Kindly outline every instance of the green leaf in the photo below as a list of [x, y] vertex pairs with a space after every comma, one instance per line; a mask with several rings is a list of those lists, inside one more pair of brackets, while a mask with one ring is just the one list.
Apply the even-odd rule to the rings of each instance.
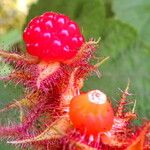
[[[98, 77], [94, 76], [90, 78], [91, 79], [86, 82], [85, 90], [95, 89], [99, 89], [105, 92], [113, 101], [115, 104], [118, 100], [121, 93], [121, 91], [117, 89], [120, 88], [124, 90], [127, 84], [128, 80], [129, 78], [131, 82], [130, 92], [134, 94], [134, 95], [129, 97], [129, 98], [133, 103], [136, 98], [137, 104], [136, 110], [137, 110], [140, 117], [141, 118], [145, 117], [149, 118], [150, 116], [149, 105], [149, 101], [150, 81], [150, 75], [149, 77], [150, 72], [149, 68], [150, 64], [149, 57], [149, 53], [150, 49], [148, 49], [142, 44], [137, 41], [138, 42], [134, 44], [127, 49], [122, 53], [115, 59], [112, 59], [108, 62], [104, 64], [101, 68], [102, 77], [99, 79]], [[133, 107], [133, 104], [128, 105], [132, 107]]]
[[[108, 94], [108, 95], [114, 102], [118, 101], [119, 97], [119, 95], [122, 93], [117, 89], [120, 88], [124, 90], [129, 78], [131, 81], [131, 92], [135, 95], [129, 99], [137, 100], [137, 109], [140, 114], [140, 117], [150, 117], [150, 114], [148, 110], [149, 108], [145, 106], [148, 100], [148, 95], [150, 88], [150, 79], [149, 75], [150, 73], [149, 68], [150, 64], [149, 57], [149, 49], [146, 47], [139, 41], [136, 30], [131, 26], [118, 20], [111, 18], [112, 19], [107, 19], [105, 26], [101, 43], [101, 55], [110, 56], [110, 61], [105, 64], [101, 67], [102, 73], [102, 77], [99, 79], [96, 75], [91, 77], [86, 82], [84, 90], [100, 89], [101, 90]], [[134, 104], [129, 105], [132, 107], [133, 105]], [[146, 61], [147, 63], [144, 62]]]
[[43, 13], [47, 11], [53, 11], [57, 12], [62, 13], [68, 16], [73, 20], [77, 21], [77, 22], [81, 27], [83, 29], [83, 33], [86, 37], [88, 39], [92, 37], [97, 38], [101, 36], [104, 27], [105, 17], [105, 9], [104, 4], [102, 0], [93, 0], [91, 4], [91, 0], [74, 0], [76, 1], [68, 0], [45, 0], [43, 4], [43, 0], [39, 0], [38, 3], [33, 4], [30, 9], [29, 11], [29, 15], [27, 17], [27, 22], [28, 22], [34, 17]]
[[89, 0], [84, 0], [83, 6], [81, 12], [80, 9], [78, 13], [80, 12], [78, 20], [81, 25], [83, 28], [83, 33], [87, 38], [91, 38], [92, 37], [97, 39], [101, 36], [105, 26], [105, 12], [104, 3], [103, 5], [102, 1], [98, 0], [93, 0], [91, 4], [91, 1]]
[[15, 85], [11, 83], [5, 83], [4, 85], [4, 82], [0, 81], [0, 105], [1, 103], [0, 108], [2, 108], [7, 104], [10, 102], [12, 102], [16, 99], [20, 97], [23, 93], [23, 89], [22, 86], [18, 85]]
[[115, 17], [133, 26], [138, 32], [142, 40], [143, 41], [148, 45], [150, 46], [150, 12], [150, 0], [117, 0], [113, 0], [113, 10], [116, 16]]
[[105, 25], [105, 28], [103, 33], [102, 44], [102, 54], [107, 55], [114, 58], [116, 57], [125, 50], [127, 50], [129, 46], [133, 44], [137, 38], [137, 36], [136, 32], [133, 28], [126, 24], [121, 22], [121, 21], [113, 19], [108, 19]]
[[16, 149], [12, 146], [5, 143], [7, 142], [2, 142], [0, 145], [0, 149], [3, 150], [13, 150]]
[[0, 48], [4, 49], [5, 50], [9, 50], [10, 48], [11, 47], [15, 44], [19, 42], [20, 40], [21, 42], [21, 32], [19, 30], [15, 29], [10, 31], [4, 35], [1, 35], [0, 38]]
[[12, 69], [13, 68], [9, 65], [3, 62], [0, 62], [0, 76], [5, 76], [9, 74], [10, 72], [11, 74]]

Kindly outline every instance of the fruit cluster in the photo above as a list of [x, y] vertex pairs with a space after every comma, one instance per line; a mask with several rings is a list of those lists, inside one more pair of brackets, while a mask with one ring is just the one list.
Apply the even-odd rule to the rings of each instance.
[[27, 49], [26, 54], [11, 53], [0, 50], [0, 54], [5, 62], [14, 66], [14, 70], [7, 76], [0, 77], [1, 80], [6, 81], [12, 81], [15, 83], [23, 85], [25, 89], [24, 98], [7, 105], [5, 108], [0, 110], [0, 112], [4, 112], [10, 109], [15, 109], [19, 108], [20, 116], [20, 123], [9, 126], [0, 126], [0, 138], [11, 137], [16, 140], [6, 142], [36, 149], [52, 149], [99, 150], [124, 150], [122, 149], [131, 150], [146, 150], [150, 149], [150, 140], [149, 135], [150, 121], [145, 122], [144, 126], [140, 127], [133, 127], [132, 120], [137, 118], [134, 110], [130, 111], [123, 111], [127, 103], [127, 97], [129, 95], [129, 84], [122, 94], [121, 99], [115, 107], [112, 106], [111, 101], [108, 96], [99, 90], [94, 90], [83, 93], [82, 89], [85, 80], [92, 72], [96, 73], [98, 72], [98, 68], [101, 63], [91, 64], [90, 60], [94, 58], [94, 53], [99, 43], [92, 40], [86, 42], [77, 24], [65, 15], [52, 12], [47, 12], [42, 15], [34, 18], [30, 22], [27, 26], [23, 34], [23, 38]]
[[32, 55], [37, 56], [42, 60], [49, 61], [54, 61], [63, 62], [74, 57], [77, 53], [84, 42], [84, 38], [81, 33], [77, 24], [64, 15], [51, 12], [47, 12], [42, 15], [43, 16], [36, 17], [30, 21], [30, 22], [26, 28], [23, 35], [23, 38], [25, 42], [27, 50], [28, 53]]

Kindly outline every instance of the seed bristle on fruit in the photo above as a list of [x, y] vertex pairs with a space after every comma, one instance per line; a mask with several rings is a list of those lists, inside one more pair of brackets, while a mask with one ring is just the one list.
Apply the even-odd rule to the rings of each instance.
[[95, 59], [94, 53], [98, 46], [98, 41], [91, 40], [86, 41], [78, 25], [68, 17], [62, 14], [51, 12], [47, 12], [32, 19], [28, 24], [23, 33], [23, 38], [26, 48], [26, 53], [21, 53], [7, 52], [3, 50], [0, 50], [1, 61], [11, 65], [13, 68], [12, 72], [6, 76], [1, 76], [0, 80], [7, 82], [11, 81], [15, 84], [19, 84], [23, 86], [24, 90], [24, 94], [21, 98], [10, 103], [0, 110], [1, 114], [11, 110], [18, 110], [19, 123], [14, 123], [10, 125], [0, 125], [0, 138], [7, 140], [7, 143], [19, 146], [24, 148], [39, 149], [59, 149], [70, 150], [74, 149], [87, 150], [115, 150], [121, 150], [125, 149], [130, 150], [136, 149], [139, 150], [150, 149], [150, 140], [149, 136], [150, 132], [150, 122], [146, 120], [144, 126], [134, 126], [132, 120], [138, 119], [134, 110], [127, 110], [127, 96], [130, 96], [129, 91], [129, 84], [122, 94], [120, 99], [117, 104], [112, 105], [111, 100], [107, 94], [99, 90], [93, 90], [86, 92], [82, 90], [85, 80], [93, 73], [97, 73], [99, 67], [106, 59], [93, 65], [90, 61]]

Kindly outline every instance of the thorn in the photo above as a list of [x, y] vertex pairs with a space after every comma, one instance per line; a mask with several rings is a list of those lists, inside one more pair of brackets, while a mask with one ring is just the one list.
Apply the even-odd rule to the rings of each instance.
[[122, 93], [125, 92], [120, 88], [117, 89]]
[[94, 136], [92, 135], [89, 136], [88, 145], [90, 145], [94, 140]]
[[97, 69], [96, 71], [95, 69], [95, 72], [98, 78], [101, 78], [102, 76], [101, 72]]
[[23, 60], [30, 63], [38, 63], [38, 61], [39, 61], [37, 57], [29, 56], [21, 55], [14, 53], [7, 52], [3, 50], [0, 50], [0, 56], [4, 57], [5, 58], [10, 58], [16, 60]]
[[96, 68], [98, 68], [99, 67], [109, 59], [110, 57], [109, 56], [103, 59], [98, 63], [93, 66]]
[[40, 134], [35, 137], [30, 138], [16, 141], [7, 141], [7, 143], [12, 144], [22, 144], [35, 142], [47, 140], [58, 139], [63, 137], [64, 136], [65, 136], [67, 130], [73, 127], [70, 126], [70, 119], [69, 121], [68, 116], [63, 116], [61, 117], [55, 121], [50, 125]]
[[9, 76], [0, 76], [0, 80], [3, 81], [1, 80], [6, 81], [10, 80], [10, 77]]
[[4, 112], [17, 107], [18, 105], [20, 109], [20, 107], [21, 105], [26, 106], [28, 105], [28, 100], [26, 99], [22, 99], [18, 101], [16, 100], [13, 102], [5, 106], [4, 108], [0, 109], [0, 113]]
[[85, 42], [91, 44], [96, 44], [96, 45], [100, 42], [101, 38], [100, 36], [96, 42], [94, 39], [95, 38], [91, 38], [88, 42]]
[[136, 101], [135, 99], [132, 111], [133, 114], [135, 111], [136, 105]]
[[[72, 59], [65, 61], [64, 64], [69, 64], [74, 62], [80, 59], [81, 57], [82, 59], [82, 55], [83, 56], [85, 52], [89, 52], [92, 51], [93, 47], [96, 47], [98, 44], [100, 40], [100, 37], [97, 41], [91, 40], [87, 42], [86, 42], [82, 45], [80, 49], [76, 55], [76, 57]], [[91, 47], [92, 46], [92, 48], [88, 48]]]
[[129, 79], [125, 90], [123, 91], [122, 89], [118, 88], [118, 90], [122, 93], [124, 94], [122, 95], [130, 96], [134, 94], [127, 92], [129, 91], [130, 81]]
[[124, 92], [126, 92], [124, 93], [128, 95], [129, 93], [128, 94], [130, 83], [130, 79], [128, 79], [127, 87], [126, 88]]
[[23, 110], [21, 101], [16, 101], [16, 106], [17, 104], [20, 110], [20, 118], [19, 116], [21, 123], [23, 120], [23, 115], [24, 117], [23, 112]]
[[117, 116], [121, 117], [123, 115], [123, 111], [125, 103], [127, 96], [132, 95], [128, 93], [130, 92], [127, 91], [129, 91], [130, 81], [128, 78], [128, 82], [125, 90], [123, 91], [120, 89], [122, 93], [121, 99], [119, 104], [117, 112]]
[[75, 149], [79, 149], [90, 150], [97, 150], [97, 148], [95, 148], [85, 144], [86, 143], [81, 143], [77, 141], [73, 140], [71, 140], [70, 143], [75, 146]]
[[101, 37], [100, 36], [96, 42], [97, 45], [101, 40]]

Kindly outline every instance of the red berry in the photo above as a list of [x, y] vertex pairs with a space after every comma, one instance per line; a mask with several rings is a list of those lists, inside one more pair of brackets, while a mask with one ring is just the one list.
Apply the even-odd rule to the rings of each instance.
[[84, 41], [84, 38], [80, 31], [80, 30], [77, 24], [71, 20], [66, 16], [65, 15], [52, 12], [47, 12], [42, 15], [34, 18], [30, 21], [23, 34], [23, 38], [26, 45], [27, 52], [32, 55], [37, 56], [42, 60], [47, 61], [55, 61], [62, 62], [74, 58]]
[[105, 132], [111, 129], [113, 122], [114, 117], [114, 113], [111, 105], [107, 99], [106, 95], [100, 91], [98, 90], [94, 90], [87, 93], [85, 93], [75, 97], [71, 100], [70, 107], [69, 115], [72, 122], [75, 128], [79, 130], [82, 133], [86, 132], [86, 135], [92, 135], [90, 134], [97, 135], [98, 133]]

